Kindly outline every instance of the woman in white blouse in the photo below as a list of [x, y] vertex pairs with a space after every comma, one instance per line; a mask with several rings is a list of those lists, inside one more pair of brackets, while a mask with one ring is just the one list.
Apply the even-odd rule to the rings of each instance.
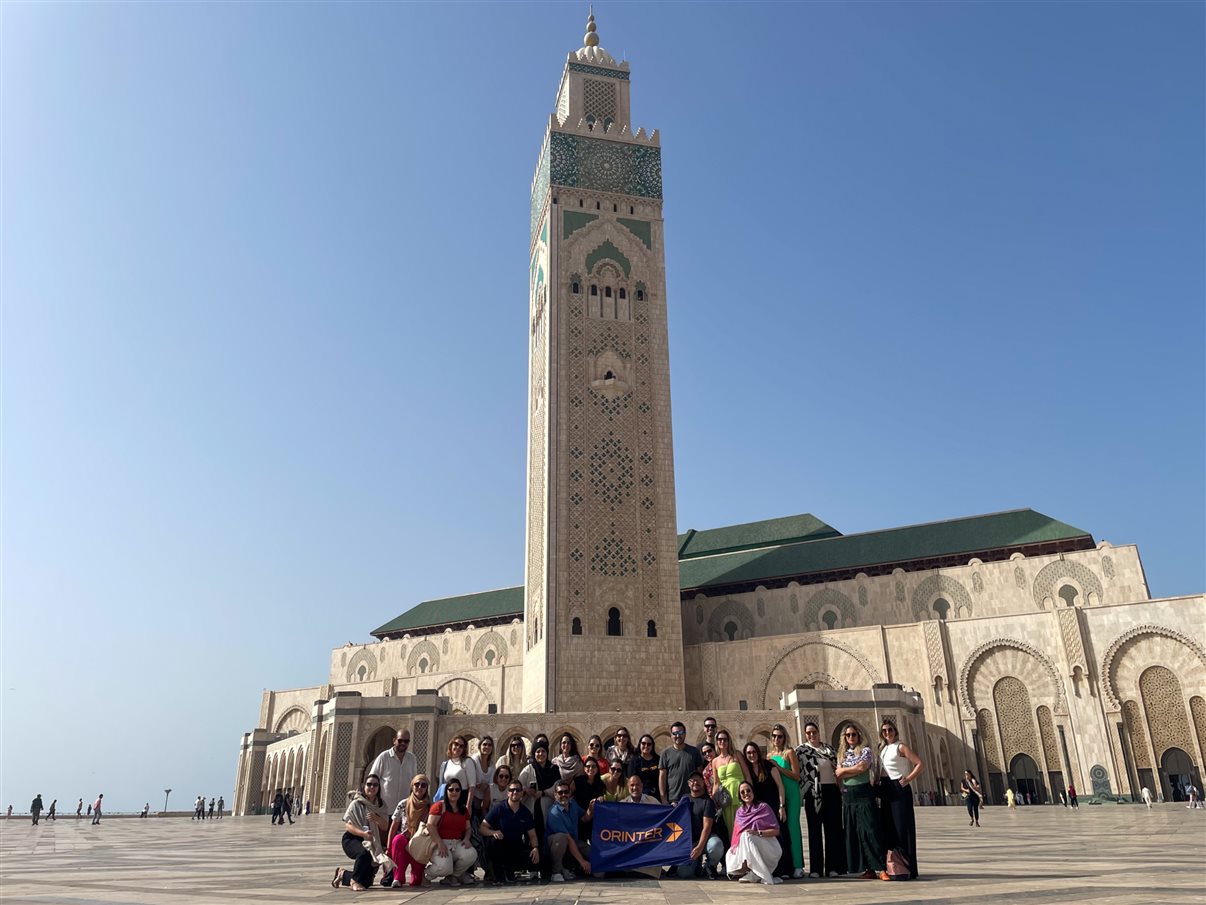
[[882, 723], [880, 733], [882, 742], [879, 756], [883, 774], [879, 787], [884, 834], [886, 848], [898, 851], [908, 862], [910, 879], [917, 879], [916, 836], [912, 783], [923, 771], [924, 765], [918, 755], [901, 740], [896, 725], [886, 718]]

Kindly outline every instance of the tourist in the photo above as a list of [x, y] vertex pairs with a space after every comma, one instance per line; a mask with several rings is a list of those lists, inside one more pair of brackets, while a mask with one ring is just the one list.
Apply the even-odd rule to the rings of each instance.
[[880, 836], [879, 818], [876, 811], [873, 781], [875, 774], [875, 755], [862, 739], [861, 733], [854, 725], [848, 724], [843, 731], [835, 776], [843, 785], [843, 822], [845, 829], [847, 866], [849, 873], [860, 873], [864, 879], [887, 879], [885, 855]]
[[[84, 805], [81, 797], [77, 805], [76, 818], [78, 819], [82, 818]], [[9, 816], [11, 816], [11, 805], [9, 808]]]
[[784, 784], [777, 764], [766, 759], [760, 746], [755, 741], [748, 741], [743, 749], [750, 782], [754, 789], [757, 800], [767, 805], [777, 817], [783, 832], [779, 840], [780, 850], [780, 860], [774, 872], [779, 877], [790, 876], [792, 870], [790, 854], [783, 845], [786, 832], [786, 813]]
[[539, 849], [532, 812], [524, 804], [525, 788], [519, 781], [513, 780], [506, 788], [507, 800], [494, 804], [479, 828], [486, 841], [489, 854], [489, 865], [495, 882], [515, 883], [517, 872], [525, 870], [539, 862]]
[[1152, 794], [1149, 788], [1145, 786], [1141, 790], [1141, 797], [1143, 801], [1148, 809], [1152, 809]]
[[607, 773], [602, 778], [605, 788], [603, 796], [604, 800], [614, 802], [621, 801], [627, 796], [626, 767], [622, 762], [617, 759], [610, 762]]
[[658, 800], [645, 792], [643, 779], [639, 773], [635, 773], [628, 777], [627, 783], [628, 793], [627, 797], [621, 799], [621, 803], [659, 804]]
[[584, 874], [589, 875], [591, 871], [589, 862], [584, 855], [578, 840], [582, 823], [592, 819], [594, 802], [590, 802], [584, 810], [571, 796], [570, 783], [562, 779], [554, 787], [554, 804], [549, 808], [546, 838], [548, 850], [551, 882], [560, 882], [573, 877], [573, 869], [565, 867], [565, 857], [568, 852], [578, 864]]
[[1078, 801], [1076, 789], [1073, 783], [1069, 783], [1067, 789], [1067, 793], [1070, 807], [1073, 809], [1078, 809]]
[[468, 754], [468, 746], [466, 738], [462, 735], [456, 735], [451, 738], [446, 749], [446, 758], [433, 780], [438, 788], [454, 779], [459, 781], [462, 789], [472, 790], [478, 786], [479, 776], [477, 763]]
[[599, 773], [606, 772], [609, 762], [603, 753], [603, 742], [600, 736], [596, 734], [588, 738], [587, 747], [587, 753], [583, 760], [584, 764], [590, 760], [594, 759], [598, 768]]
[[804, 877], [804, 865], [800, 821], [801, 798], [800, 793], [800, 763], [789, 742], [787, 729], [781, 724], [775, 724], [771, 731], [771, 741], [767, 753], [767, 758], [778, 765], [784, 793], [785, 827], [788, 835], [779, 841], [788, 851], [792, 865], [792, 877], [798, 879]]
[[341, 842], [344, 853], [355, 862], [352, 869], [337, 868], [331, 882], [331, 887], [350, 886], [353, 891], [362, 891], [371, 886], [377, 867], [374, 850], [380, 851], [381, 836], [389, 830], [390, 822], [380, 795], [380, 777], [371, 773], [366, 776], [361, 790], [355, 794], [344, 813], [345, 827]]
[[[584, 773], [576, 778], [571, 785], [573, 798], [585, 814], [595, 800], [606, 799], [607, 786], [601, 776], [598, 761], [594, 758], [588, 757], [583, 761]], [[585, 827], [580, 827], [580, 837], [585, 831]]]
[[[1187, 809], [1199, 809], [1200, 801], [1196, 786], [1192, 782], [1187, 785], [1188, 791], [1188, 802]], [[51, 819], [54, 819], [54, 812], [55, 806], [53, 801], [49, 813]]]
[[57, 820], [56, 814], [57, 806], [57, 799], [53, 799], [51, 804], [48, 810], [47, 815], [47, 820]]
[[808, 864], [811, 878], [834, 877], [846, 873], [845, 845], [842, 831], [841, 794], [835, 774], [836, 752], [833, 747], [821, 740], [820, 729], [816, 722], [808, 721], [803, 728], [805, 743], [795, 748], [802, 775], [801, 787], [802, 807], [807, 823], [809, 847]]
[[[527, 755], [523, 736], [517, 734], [510, 737], [507, 750], [500, 755], [494, 764], [496, 768], [505, 764], [508, 768], [512, 777], [518, 777], [527, 762]], [[505, 800], [505, 795], [502, 800]]]
[[[287, 792], [284, 797], [282, 808], [282, 817], [280, 821], [281, 826], [285, 824], [285, 818], [288, 818], [289, 825], [293, 825], [292, 808], [293, 801], [291, 792]], [[204, 810], [204, 800], [202, 800], [202, 807]], [[390, 812], [386, 810], [387, 815]]]
[[629, 775], [640, 775], [643, 786], [650, 794], [656, 795], [659, 787], [660, 760], [656, 751], [653, 737], [647, 733], [640, 737], [637, 749], [637, 753], [630, 763], [628, 769]]
[[87, 816], [91, 817], [92, 811], [92, 804], [89, 804], [87, 808]]
[[44, 808], [42, 798], [39, 792], [31, 802], [30, 812], [32, 819], [32, 825], [39, 825], [40, 815]]
[[[218, 819], [222, 819], [225, 804], [224, 799], [225, 798], [220, 796], [217, 801], [217, 815]], [[308, 815], [309, 811], [308, 806], [306, 812]]]
[[733, 836], [725, 859], [728, 877], [743, 882], [760, 882], [770, 885], [782, 882], [773, 872], [781, 856], [781, 846], [777, 838], [780, 834], [780, 824], [773, 811], [766, 803], [758, 801], [753, 784], [743, 780], [739, 783], [738, 795], [740, 804], [735, 813]]
[[908, 863], [909, 879], [917, 879], [916, 828], [913, 798], [910, 786], [924, 770], [924, 764], [917, 754], [901, 740], [895, 724], [885, 718], [881, 726], [881, 747], [879, 757], [885, 777], [880, 778], [879, 793], [886, 846], [899, 852]]
[[379, 753], [369, 766], [369, 772], [381, 777], [381, 797], [388, 811], [392, 814], [400, 801], [410, 793], [411, 783], [418, 772], [416, 757], [409, 749], [411, 738], [410, 729], [402, 728], [395, 733], [391, 747]]
[[568, 783], [583, 772], [582, 758], [579, 754], [576, 741], [570, 733], [564, 733], [559, 740], [559, 753], [552, 760], [559, 770], [561, 780]]
[[[200, 820], [204, 819], [204, 796], [198, 796], [194, 802], [194, 812], [192, 820]], [[274, 823], [283, 811], [283, 795], [278, 791], [274, 803]], [[283, 824], [283, 817], [281, 821]]]
[[429, 830], [440, 839], [432, 855], [429, 875], [430, 879], [443, 882], [450, 886], [472, 885], [475, 881], [471, 872], [477, 861], [477, 856], [471, 844], [470, 813], [465, 801], [468, 796], [458, 779], [452, 778], [446, 782], [444, 799], [431, 805], [427, 822]]
[[688, 778], [688, 794], [683, 800], [688, 801], [691, 811], [693, 847], [690, 853], [690, 861], [678, 864], [676, 868], [677, 876], [681, 879], [690, 879], [701, 873], [709, 879], [717, 879], [717, 870], [723, 859], [724, 851], [723, 841], [716, 831], [718, 810], [708, 794], [705, 778], [700, 770], [694, 770]]
[[[11, 804], [7, 806], [6, 819], [11, 819], [13, 807]], [[80, 815], [77, 811], [77, 817]]]
[[102, 813], [103, 793], [98, 795], [98, 797], [91, 807], [92, 821], [92, 825], [98, 825], [101, 821]]
[[148, 817], [149, 813], [149, 802], [144, 803], [144, 807], [140, 813], [140, 818], [144, 819]]
[[739, 805], [738, 792], [740, 783], [747, 778], [748, 771], [744, 759], [737, 757], [733, 751], [730, 733], [727, 729], [718, 731], [716, 738], [716, 754], [711, 763], [714, 773], [714, 781], [710, 791], [712, 797], [723, 814], [725, 826], [731, 829], [734, 825], [734, 815]]
[[[284, 807], [284, 797], [282, 791], [277, 791], [274, 796], [272, 804], [271, 819], [273, 825], [279, 824], [283, 825], [284, 821], [283, 815]], [[202, 819], [199, 815], [199, 807], [195, 802], [194, 819]]]
[[713, 716], [709, 716], [704, 719], [703, 727], [704, 729], [704, 736], [700, 746], [701, 750], [704, 744], [710, 745], [715, 750], [716, 737], [718, 726], [717, 719]]
[[483, 804], [484, 810], [487, 814], [495, 803], [507, 801], [506, 788], [514, 777], [509, 766], [504, 761], [494, 767], [492, 781]]
[[208, 819], [214, 819], [214, 812], [216, 804], [216, 799], [211, 798], [209, 803], [208, 814]]
[[624, 767], [626, 776], [629, 771], [629, 766], [636, 756], [636, 752], [631, 743], [631, 736], [629, 730], [625, 727], [621, 727], [616, 730], [613, 740], [613, 744], [607, 748], [605, 755], [609, 764], [618, 759]]
[[686, 726], [680, 721], [675, 721], [671, 726], [671, 734], [672, 744], [663, 750], [659, 759], [658, 787], [660, 800], [669, 805], [678, 801], [688, 793], [688, 778], [695, 771], [701, 769], [704, 764], [702, 756], [696, 747], [686, 743]]
[[553, 803], [553, 787], [560, 778], [560, 771], [550, 760], [547, 745], [539, 741], [533, 749], [533, 756], [521, 772], [519, 778], [526, 790], [524, 802], [532, 813], [535, 819], [538, 834], [543, 834], [548, 809]]
[[971, 770], [965, 770], [960, 787], [961, 795], [965, 800], [969, 818], [969, 826], [979, 826], [979, 812], [983, 797], [981, 787]]
[[418, 774], [411, 780], [410, 793], [398, 803], [391, 817], [388, 840], [388, 853], [395, 866], [391, 885], [396, 888], [404, 886], [407, 867], [411, 870], [410, 887], [417, 887], [423, 884], [426, 863], [421, 863], [409, 854], [408, 845], [421, 823], [426, 823], [432, 803], [430, 797], [430, 783], [426, 774]]
[[494, 739], [488, 735], [482, 735], [478, 742], [478, 753], [473, 758], [478, 774], [478, 782], [472, 791], [472, 807], [471, 811], [476, 823], [479, 823], [488, 809], [487, 801], [494, 778], [495, 771], [494, 754]]

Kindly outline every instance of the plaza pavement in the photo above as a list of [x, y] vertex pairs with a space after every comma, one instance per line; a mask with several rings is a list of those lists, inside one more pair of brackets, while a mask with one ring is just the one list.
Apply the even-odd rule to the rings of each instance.
[[879, 901], [992, 905], [1091, 902], [1107, 905], [1170, 904], [1206, 902], [1206, 812], [1168, 803], [1150, 811], [1139, 805], [1082, 806], [1078, 811], [1047, 807], [985, 809], [980, 830], [969, 827], [962, 808], [918, 808], [920, 880], [912, 882], [863, 881], [854, 879], [806, 880], [770, 887], [724, 881], [610, 880], [493, 888], [480, 885], [461, 889], [385, 890], [375, 887], [363, 893], [331, 889], [328, 882], [336, 866], [351, 865], [339, 849], [339, 815], [302, 817], [295, 826], [273, 827], [267, 817], [233, 818], [195, 823], [185, 818], [107, 819], [98, 826], [70, 817], [33, 827], [27, 818], [0, 819], [0, 898], [4, 903], [184, 905], [296, 902], [463, 903], [567, 903], [638, 905], [783, 902], [865, 903]]

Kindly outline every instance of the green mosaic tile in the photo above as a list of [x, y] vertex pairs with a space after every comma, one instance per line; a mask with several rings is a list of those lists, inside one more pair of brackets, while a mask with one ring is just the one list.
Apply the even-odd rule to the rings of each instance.
[[563, 239], [568, 238], [572, 233], [585, 226], [589, 223], [599, 218], [598, 214], [567, 210], [563, 212]]
[[542, 147], [536, 171], [531, 198], [531, 241], [535, 241], [537, 231], [540, 227], [545, 204], [549, 194], [549, 182], [550, 178], [549, 163], [549, 145], [547, 139]]
[[577, 63], [569, 63], [567, 68], [571, 71], [598, 76], [602, 76], [626, 81], [630, 79], [630, 72], [622, 70], [613, 70], [585, 64]]
[[[558, 185], [661, 199], [662, 195], [660, 147], [636, 145], [553, 132], [548, 141], [548, 182]], [[546, 164], [542, 155], [541, 168]], [[533, 213], [533, 224], [538, 215]]]
[[586, 267], [588, 272], [593, 271], [594, 267], [600, 260], [609, 259], [616, 261], [622, 268], [626, 276], [631, 276], [631, 263], [609, 240], [605, 240], [602, 244], [588, 254], [586, 260]]
[[624, 226], [644, 243], [647, 248], [652, 249], [652, 235], [651, 224], [647, 221], [624, 218], [617, 218], [619, 223]]

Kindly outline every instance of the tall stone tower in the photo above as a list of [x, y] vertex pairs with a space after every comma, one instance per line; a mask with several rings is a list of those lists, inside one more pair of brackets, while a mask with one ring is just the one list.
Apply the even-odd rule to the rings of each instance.
[[592, 14], [582, 49], [569, 53], [536, 168], [531, 200], [529, 430], [523, 702], [525, 711], [676, 709], [685, 705], [677, 553], [662, 210], [661, 152], [658, 134], [631, 129], [630, 70], [600, 47]]

